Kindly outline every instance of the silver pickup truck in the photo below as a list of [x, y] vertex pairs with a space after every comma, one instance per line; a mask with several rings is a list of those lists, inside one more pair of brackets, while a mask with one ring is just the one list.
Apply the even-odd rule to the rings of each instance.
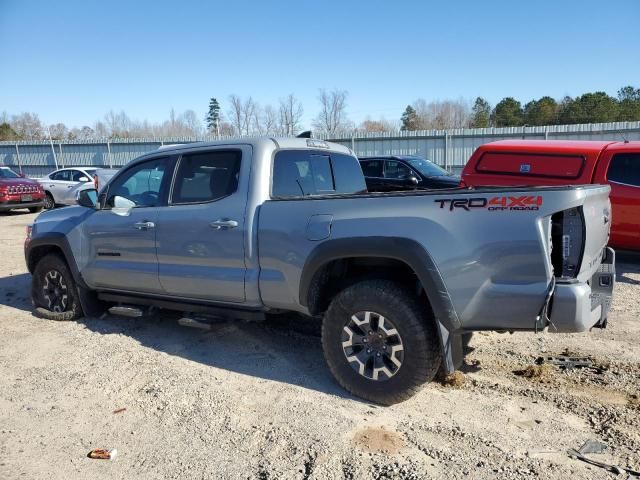
[[605, 326], [614, 284], [614, 252], [607, 247], [610, 223], [609, 186], [457, 189], [369, 194], [358, 160], [348, 148], [314, 139], [264, 138], [177, 146], [144, 155], [121, 169], [101, 192], [87, 191], [80, 193], [77, 206], [41, 214], [30, 228], [24, 249], [28, 268], [33, 275], [32, 298], [41, 315], [56, 320], [68, 320], [109, 311], [136, 316], [153, 307], [183, 311], [185, 318], [227, 317], [260, 320], [270, 313], [297, 312], [322, 322], [322, 343], [327, 363], [338, 382], [355, 395], [386, 405], [401, 401], [412, 395], [441, 368], [450, 373], [462, 362], [464, 340], [477, 330], [578, 332]]

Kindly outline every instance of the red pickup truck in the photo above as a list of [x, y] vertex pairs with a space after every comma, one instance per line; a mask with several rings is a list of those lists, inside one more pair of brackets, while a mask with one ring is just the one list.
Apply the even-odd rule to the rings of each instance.
[[609, 141], [555, 141], [533, 140], [510, 140], [484, 144], [475, 151], [463, 170], [461, 177], [461, 186], [469, 187], [482, 186], [498, 186], [592, 184], [607, 184], [611, 186], [612, 222], [610, 245], [619, 249], [640, 250], [640, 141], [625, 142]]

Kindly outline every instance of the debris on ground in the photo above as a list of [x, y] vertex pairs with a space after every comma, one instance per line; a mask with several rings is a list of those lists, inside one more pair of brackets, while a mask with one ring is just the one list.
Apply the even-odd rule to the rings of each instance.
[[113, 414], [115, 414], [121, 413], [127, 410], [126, 408], [120, 408], [115, 410], [114, 409]]
[[640, 477], [640, 472], [631, 469], [594, 460], [585, 456], [586, 453], [603, 453], [608, 446], [598, 440], [590, 439], [581, 446], [578, 450], [574, 449], [569, 449], [567, 452], [571, 458], [575, 458], [584, 462], [598, 467], [617, 475], [624, 473], [626, 473], [630, 476]]
[[514, 371], [513, 374], [527, 378], [534, 378], [544, 380], [550, 378], [552, 375], [554, 370], [552, 365], [545, 363], [538, 365], [530, 365], [523, 369]]
[[117, 455], [117, 449], [93, 449], [88, 453], [88, 457], [93, 459], [114, 460]]
[[464, 374], [460, 371], [454, 371], [453, 373], [446, 375], [443, 379], [442, 384], [446, 386], [458, 388], [462, 387], [465, 383], [466, 378]]

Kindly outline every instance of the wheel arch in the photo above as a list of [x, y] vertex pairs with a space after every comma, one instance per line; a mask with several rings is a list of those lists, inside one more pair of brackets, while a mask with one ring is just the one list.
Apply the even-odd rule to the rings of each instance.
[[328, 240], [318, 245], [307, 258], [301, 275], [299, 297], [299, 302], [310, 310], [310, 314], [318, 314], [327, 302], [323, 296], [323, 287], [328, 279], [329, 270], [336, 262], [367, 258], [385, 260], [396, 266], [403, 266], [411, 270], [416, 276], [434, 313], [436, 320], [449, 331], [457, 331], [460, 327], [460, 323], [442, 278], [432, 258], [423, 246], [413, 240], [396, 237], [352, 237], [345, 239]]

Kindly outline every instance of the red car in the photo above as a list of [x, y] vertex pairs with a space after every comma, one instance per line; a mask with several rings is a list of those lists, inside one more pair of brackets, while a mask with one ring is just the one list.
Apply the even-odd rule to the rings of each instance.
[[28, 208], [31, 213], [36, 213], [42, 210], [44, 203], [45, 194], [43, 189], [37, 181], [22, 177], [7, 167], [0, 166], [0, 211], [6, 211], [16, 209]]
[[640, 142], [587, 141], [508, 140], [484, 144], [476, 150], [462, 172], [461, 185], [466, 187], [481, 186], [559, 185], [578, 184], [607, 184], [611, 186], [612, 222], [610, 245], [619, 249], [640, 250]]

